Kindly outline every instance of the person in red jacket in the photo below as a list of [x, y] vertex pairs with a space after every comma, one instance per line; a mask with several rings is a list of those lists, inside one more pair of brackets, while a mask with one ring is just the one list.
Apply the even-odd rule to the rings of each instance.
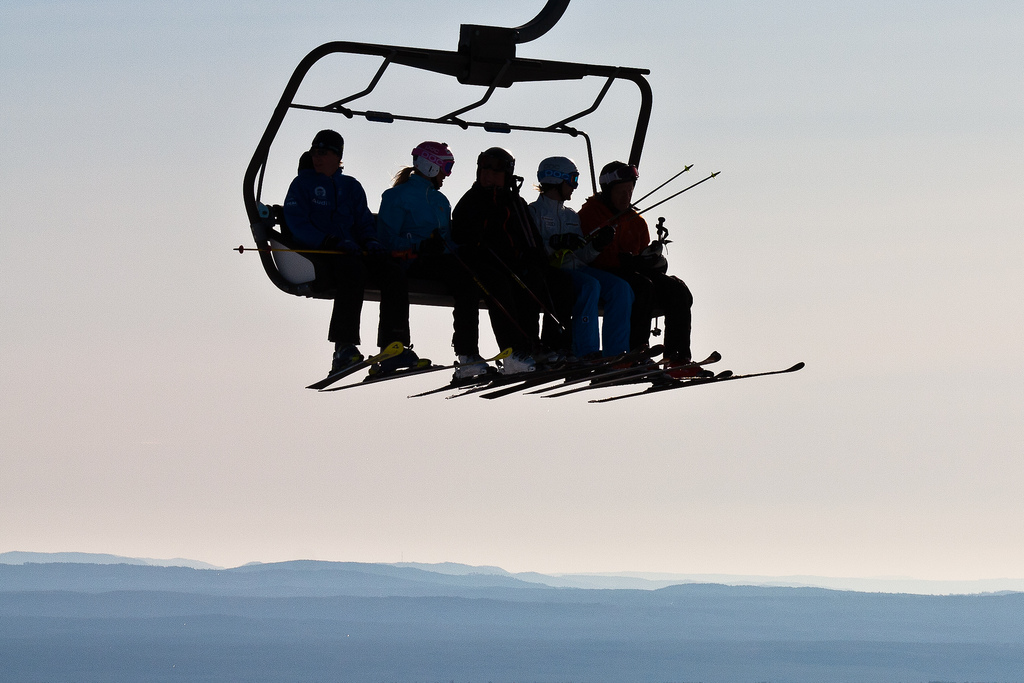
[[665, 316], [665, 354], [668, 359], [669, 374], [676, 376], [689, 376], [699, 372], [699, 368], [686, 367], [673, 372], [670, 368], [688, 363], [691, 359], [690, 343], [692, 294], [683, 281], [666, 273], [664, 259], [659, 259], [660, 267], [641, 255], [651, 242], [649, 229], [645, 219], [630, 205], [638, 174], [637, 168], [616, 160], [603, 167], [599, 180], [601, 191], [587, 200], [579, 211], [582, 233], [589, 234], [607, 225], [615, 226], [614, 239], [590, 265], [610, 271], [629, 282], [635, 294], [630, 325], [630, 346], [635, 349], [650, 343], [652, 313], [656, 304], [660, 304]]

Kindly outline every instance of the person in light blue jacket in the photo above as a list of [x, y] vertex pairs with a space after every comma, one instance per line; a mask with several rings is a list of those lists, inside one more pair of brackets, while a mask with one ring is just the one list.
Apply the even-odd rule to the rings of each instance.
[[[538, 174], [540, 197], [528, 206], [554, 265], [570, 272], [576, 297], [572, 312], [573, 354], [580, 358], [617, 355], [629, 351], [630, 319], [634, 295], [627, 281], [612, 274], [589, 265], [612, 240], [615, 231], [610, 225], [597, 232], [591, 240], [584, 239], [577, 213], [564, 205], [578, 185], [578, 169], [573, 161], [565, 157], [550, 157], [539, 163]], [[598, 332], [599, 304], [604, 305], [603, 344]]]
[[383, 245], [404, 264], [407, 277], [442, 282], [454, 297], [453, 320], [453, 345], [458, 361], [455, 378], [473, 377], [488, 372], [488, 367], [479, 354], [479, 292], [468, 273], [451, 252], [451, 204], [440, 189], [454, 165], [454, 157], [446, 144], [426, 140], [412, 149], [413, 165], [401, 170], [395, 177], [393, 186], [383, 193], [377, 217], [377, 235]]

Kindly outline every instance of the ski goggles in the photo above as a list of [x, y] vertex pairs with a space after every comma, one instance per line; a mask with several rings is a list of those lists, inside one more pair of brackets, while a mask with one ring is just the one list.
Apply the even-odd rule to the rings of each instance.
[[547, 179], [552, 178], [569, 183], [574, 190], [578, 187], [579, 173], [570, 173], [553, 170], [545, 170], [542, 176], [538, 180], [542, 183]]
[[600, 185], [607, 186], [620, 182], [635, 182], [639, 176], [637, 167], [632, 165], [620, 167], [614, 170], [601, 175], [599, 181]]

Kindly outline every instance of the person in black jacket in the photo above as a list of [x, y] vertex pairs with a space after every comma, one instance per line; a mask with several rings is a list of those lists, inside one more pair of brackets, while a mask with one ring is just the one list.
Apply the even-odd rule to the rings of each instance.
[[[458, 202], [452, 214], [452, 238], [459, 246], [460, 257], [491, 294], [487, 297], [490, 320], [499, 348], [513, 348], [513, 354], [502, 364], [502, 373], [509, 374], [534, 370], [537, 359], [546, 360], [566, 354], [571, 347], [571, 332], [568, 326], [574, 298], [571, 277], [565, 272], [548, 265], [547, 255], [539, 233], [518, 190], [520, 179], [514, 175], [515, 159], [507, 150], [495, 147], [482, 152], [477, 159], [477, 180]], [[546, 309], [543, 332], [538, 339], [539, 317], [542, 309]]]

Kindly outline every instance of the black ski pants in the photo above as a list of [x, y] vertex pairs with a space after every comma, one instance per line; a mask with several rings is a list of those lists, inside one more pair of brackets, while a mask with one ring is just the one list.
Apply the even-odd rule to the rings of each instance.
[[442, 254], [423, 254], [412, 260], [409, 264], [406, 274], [411, 278], [424, 279], [443, 283], [451, 293], [454, 299], [453, 318], [453, 339], [452, 344], [456, 355], [479, 355], [479, 302], [481, 294], [467, 271], [459, 263], [453, 254]]
[[[572, 343], [570, 319], [575, 298], [571, 276], [568, 272], [549, 266], [515, 271], [523, 286], [513, 278], [506, 267], [496, 261], [490, 254], [477, 252], [471, 248], [463, 248], [459, 253], [465, 264], [482, 283], [491, 296], [485, 296], [492, 329], [499, 347], [530, 353], [546, 350], [558, 351], [571, 349]], [[542, 309], [537, 299], [563, 323], [564, 330], [547, 315], [542, 328], [539, 321]]]
[[608, 269], [613, 273], [628, 281], [635, 295], [631, 316], [630, 346], [634, 349], [650, 344], [651, 324], [654, 308], [659, 304], [665, 316], [665, 355], [676, 355], [691, 359], [690, 339], [693, 297], [685, 282], [674, 276], [661, 273], [642, 273], [625, 269]]
[[329, 341], [339, 344], [360, 344], [360, 320], [365, 288], [369, 281], [377, 285], [381, 291], [380, 314], [378, 327], [377, 344], [381, 348], [395, 341], [409, 345], [409, 305], [406, 278], [401, 266], [397, 261], [389, 257], [374, 257], [355, 254], [309, 254], [309, 258], [314, 264], [317, 286], [335, 290], [334, 303], [328, 337]]

